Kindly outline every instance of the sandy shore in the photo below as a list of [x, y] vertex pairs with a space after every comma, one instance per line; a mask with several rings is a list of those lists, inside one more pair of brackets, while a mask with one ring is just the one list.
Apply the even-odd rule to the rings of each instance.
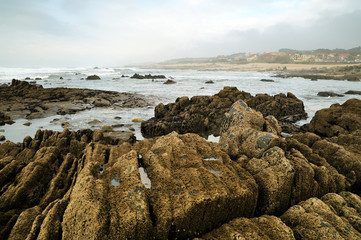
[[[155, 64], [139, 66], [143, 68], [168, 69], [186, 69], [201, 70], [238, 71], [277, 71], [285, 69], [289, 71], [299, 71], [322, 70], [329, 70], [333, 68], [346, 66], [350, 64], [321, 64], [316, 63], [308, 64], [291, 64], [269, 63], [253, 63], [243, 64], [221, 63], [181, 63], [177, 64]], [[356, 64], [352, 64], [350, 65], [358, 65]]]

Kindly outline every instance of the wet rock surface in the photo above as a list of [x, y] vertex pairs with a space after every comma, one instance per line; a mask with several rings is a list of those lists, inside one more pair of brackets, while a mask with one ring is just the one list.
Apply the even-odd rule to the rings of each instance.
[[255, 96], [243, 91], [239, 91], [236, 87], [226, 87], [214, 96], [196, 96], [191, 98], [185, 97], [178, 98], [175, 103], [171, 103], [166, 105], [160, 103], [155, 109], [155, 117], [143, 122], [141, 126], [142, 134], [146, 137], [151, 137], [163, 135], [175, 131], [182, 133], [189, 133], [187, 132], [197, 133], [201, 135], [220, 135], [220, 127], [224, 114], [229, 111], [233, 103], [240, 99], [247, 103], [250, 107], [259, 111], [265, 116], [272, 115], [282, 122], [281, 126], [285, 125], [285, 130], [290, 129], [287, 125], [295, 122], [301, 119], [305, 119], [307, 115], [304, 110], [304, 106], [302, 101], [298, 99], [291, 93], [272, 96], [265, 94], [258, 94]]
[[129, 107], [143, 107], [152, 105], [151, 101], [144, 96], [136, 94], [112, 92], [113, 91], [105, 91], [85, 89], [55, 88], [44, 88], [40, 85], [36, 85], [25, 81], [20, 81], [14, 79], [10, 85], [4, 85], [0, 86], [0, 99], [1, 103], [0, 108], [0, 124], [5, 123], [9, 123], [10, 119], [15, 120], [19, 118], [25, 118], [29, 119], [40, 118], [56, 115], [72, 114], [80, 111], [97, 107], [110, 107], [114, 108]]

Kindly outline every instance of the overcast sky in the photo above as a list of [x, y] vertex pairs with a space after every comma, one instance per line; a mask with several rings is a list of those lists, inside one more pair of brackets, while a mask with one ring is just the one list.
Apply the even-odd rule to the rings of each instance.
[[126, 64], [153, 62], [182, 57], [205, 57], [242, 52], [260, 52], [275, 51], [281, 48], [290, 48], [304, 50], [320, 48], [353, 48], [361, 45], [361, 0], [194, 0], [28, 0], [0, 0], [0, 67], [31, 67], [120, 66]]

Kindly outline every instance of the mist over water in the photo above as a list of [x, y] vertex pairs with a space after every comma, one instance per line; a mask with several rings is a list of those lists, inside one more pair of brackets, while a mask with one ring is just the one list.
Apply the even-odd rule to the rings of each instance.
[[[299, 124], [308, 123], [318, 109], [326, 108], [335, 103], [342, 103], [351, 98], [361, 98], [361, 95], [346, 95], [342, 97], [320, 97], [316, 94], [321, 91], [331, 91], [342, 94], [350, 90], [361, 90], [361, 82], [354, 82], [334, 80], [323, 80], [313, 81], [301, 78], [281, 78], [273, 77], [274, 72], [252, 72], [218, 71], [174, 70], [123, 68], [46, 68], [34, 69], [12, 68], [0, 68], [0, 84], [9, 84], [13, 78], [23, 80], [29, 76], [33, 82], [35, 78], [42, 78], [36, 82], [46, 88], [62, 87], [73, 88], [83, 88], [135, 93], [146, 95], [153, 101], [155, 105], [147, 108], [137, 108], [117, 110], [109, 109], [94, 109], [77, 113], [72, 115], [55, 116], [44, 119], [29, 120], [33, 123], [29, 127], [21, 125], [28, 120], [15, 120], [16, 123], [12, 125], [0, 126], [5, 132], [1, 134], [6, 136], [7, 140], [21, 142], [26, 135], [33, 137], [37, 129], [45, 129], [62, 130], [60, 123], [66, 121], [72, 125], [71, 130], [76, 130], [86, 128], [96, 129], [104, 125], [125, 124], [120, 130], [126, 130], [130, 127], [135, 128], [135, 133], [138, 140], [142, 138], [140, 131], [140, 123], [131, 123], [132, 119], [137, 118], [148, 119], [154, 116], [154, 108], [156, 104], [173, 102], [179, 97], [186, 96], [190, 97], [198, 95], [214, 95], [227, 86], [234, 86], [253, 95], [260, 93], [266, 93], [270, 95], [291, 92], [304, 102], [305, 108], [309, 118]], [[162, 74], [172, 79], [177, 83], [168, 85], [164, 84], [165, 79], [130, 79], [134, 73], [158, 75]], [[85, 80], [86, 77], [95, 74], [100, 76], [101, 80]], [[88, 122], [95, 119], [100, 120], [102, 124], [88, 124]], [[260, 79], [271, 79], [275, 82], [261, 82]], [[60, 118], [59, 123], [50, 123], [54, 118]], [[205, 84], [211, 79], [215, 84]], [[121, 116], [120, 121], [113, 118], [117, 116]]]

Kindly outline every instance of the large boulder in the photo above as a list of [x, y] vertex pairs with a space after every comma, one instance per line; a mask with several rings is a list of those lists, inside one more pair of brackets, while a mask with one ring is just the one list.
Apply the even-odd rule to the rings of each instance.
[[315, 133], [325, 137], [329, 137], [336, 136], [340, 134], [346, 134], [351, 133], [361, 128], [361, 100], [357, 99], [351, 99], [342, 104], [334, 104], [329, 108], [324, 109], [317, 111], [315, 115], [308, 126], [308, 130]]
[[153, 186], [150, 193], [150, 200], [155, 218], [155, 238], [160, 239], [184, 239], [203, 234], [224, 223], [241, 216], [248, 217], [253, 215], [257, 201], [258, 189], [253, 177], [236, 163], [230, 160], [227, 154], [220, 149], [217, 144], [208, 142], [199, 136], [194, 134], [180, 135], [174, 132], [156, 140], [152, 146], [147, 151], [143, 150], [142, 160]]
[[226, 87], [214, 96], [195, 96], [190, 99], [187, 97], [178, 98], [175, 103], [170, 103], [166, 105], [160, 103], [155, 109], [155, 117], [141, 123], [142, 134], [146, 137], [151, 137], [164, 135], [174, 131], [181, 133], [196, 133], [207, 136], [211, 134], [220, 135], [220, 127], [222, 119], [225, 113], [229, 111], [233, 103], [240, 99], [247, 103], [251, 107], [261, 112], [264, 116], [273, 115], [279, 120], [282, 120], [283, 125], [285, 126], [284, 130], [291, 129], [287, 124], [295, 122], [306, 117], [307, 115], [304, 110], [303, 102], [290, 93], [271, 96], [264, 94], [260, 94], [253, 97], [248, 92], [240, 91], [234, 87]]
[[249, 107], [243, 100], [237, 100], [232, 106], [229, 112], [225, 114], [222, 123], [219, 144], [232, 158], [236, 158], [243, 154], [244, 154], [251, 158], [254, 157], [261, 157], [265, 151], [275, 146], [282, 146], [286, 143], [279, 135], [281, 130], [276, 119], [271, 116], [264, 118], [262, 114]]

